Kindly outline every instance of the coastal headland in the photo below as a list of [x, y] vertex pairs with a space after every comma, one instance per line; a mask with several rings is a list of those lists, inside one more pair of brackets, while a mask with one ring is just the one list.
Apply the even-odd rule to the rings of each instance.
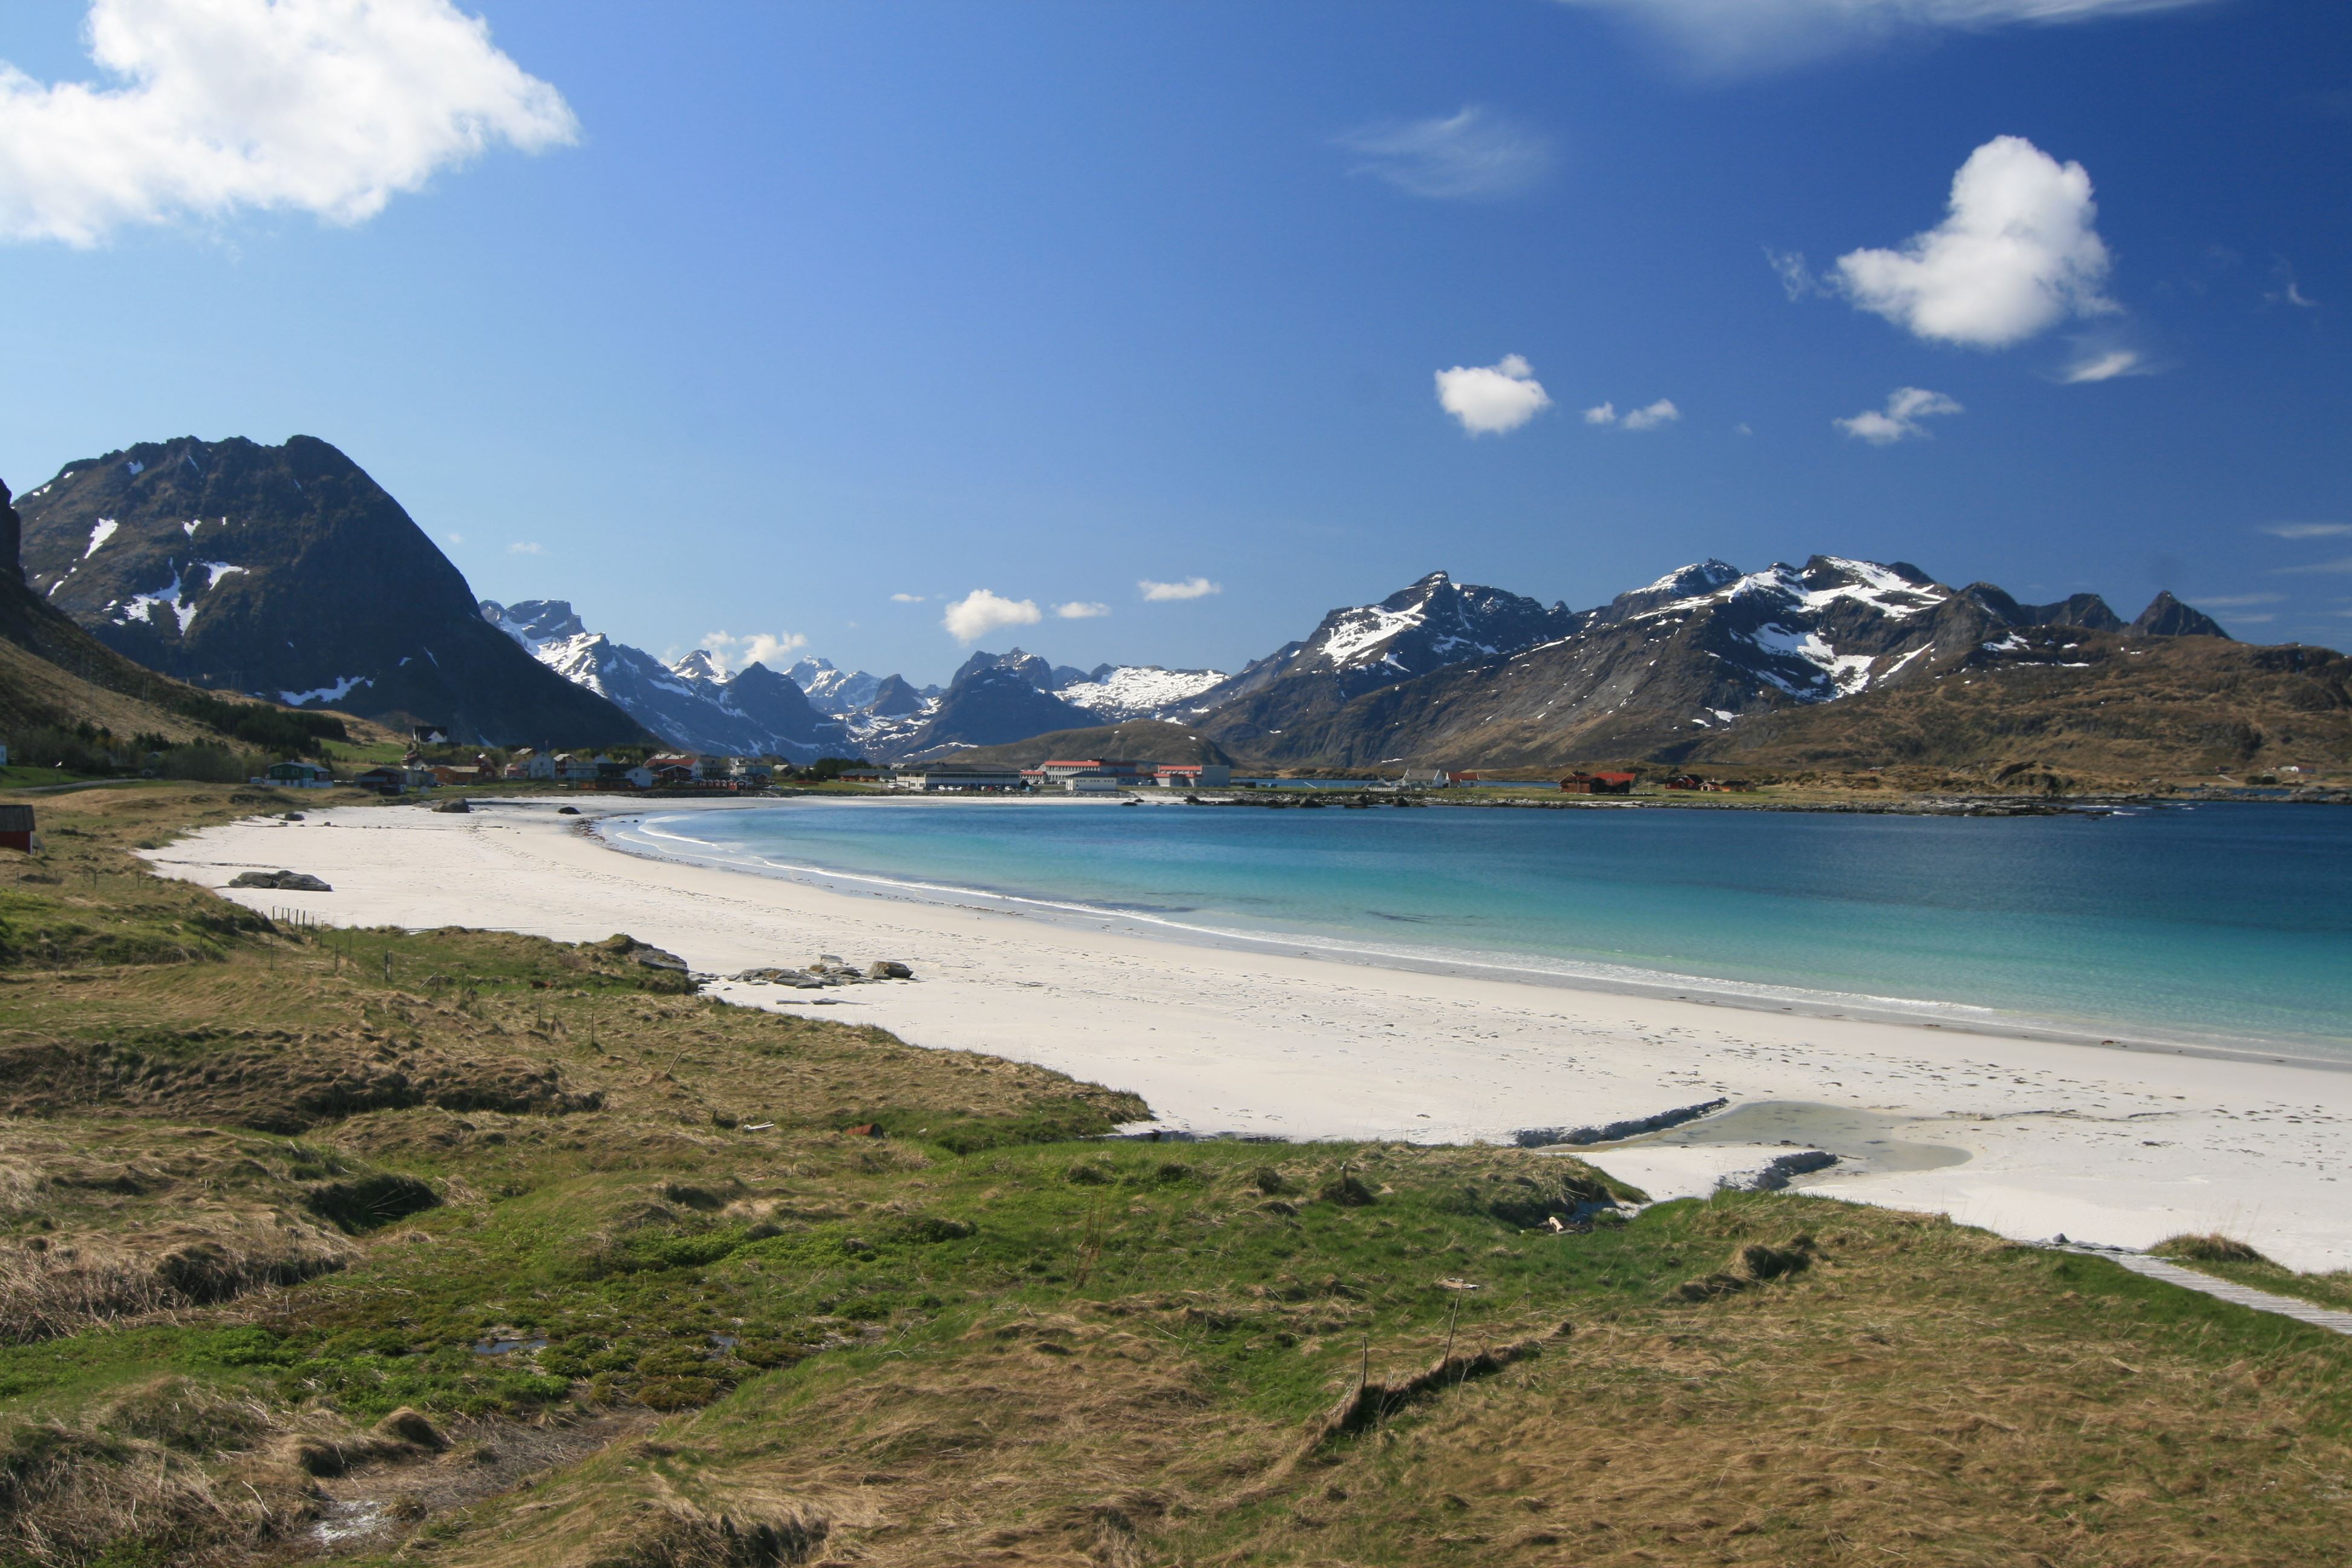
[[[2226, 1232], [2302, 1270], [2352, 1266], [2352, 1212], [2342, 1180], [2352, 1142], [2352, 1074], [2319, 1062], [2015, 1037], [1881, 1017], [1835, 1016], [1338, 962], [1306, 948], [1195, 946], [1097, 924], [835, 889], [619, 852], [600, 837], [627, 807], [558, 816], [558, 802], [513, 799], [460, 815], [362, 806], [213, 826], [147, 854], [159, 871], [340, 926], [475, 927], [581, 942], [624, 931], [717, 977], [833, 955], [908, 963], [916, 981], [814, 992], [720, 978], [709, 991], [742, 1005], [879, 1027], [916, 1046], [974, 1049], [1139, 1094], [1163, 1131], [1277, 1138], [1511, 1143], [1535, 1129], [1593, 1129], [1723, 1100], [1706, 1120], [1648, 1136], [1578, 1147], [1579, 1156], [1660, 1199], [1752, 1178], [1791, 1148], [1823, 1148], [1839, 1163], [1797, 1180], [1817, 1195], [1940, 1214], [2021, 1240], [2055, 1236], [2137, 1248], [2182, 1232]], [[332, 893], [228, 889], [237, 873], [284, 867], [323, 878]]]

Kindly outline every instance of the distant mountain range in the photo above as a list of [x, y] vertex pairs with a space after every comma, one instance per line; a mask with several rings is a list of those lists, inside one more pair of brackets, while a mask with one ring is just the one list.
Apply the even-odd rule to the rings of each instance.
[[1749, 573], [1719, 560], [1698, 561], [1584, 611], [1433, 573], [1374, 604], [1347, 606], [1238, 672], [1108, 664], [1085, 672], [1022, 650], [972, 653], [943, 689], [804, 657], [782, 674], [758, 662], [730, 672], [701, 651], [668, 662], [587, 628], [565, 601], [476, 602], [458, 573], [381, 487], [326, 443], [298, 437], [280, 447], [181, 438], [72, 464], [19, 502], [26, 578], [34, 595], [139, 666], [192, 681], [395, 722], [433, 721], [467, 739], [596, 746], [639, 737], [708, 752], [915, 761], [1103, 732], [1102, 747], [1184, 731], [1249, 766], [1358, 769], [1440, 765], [1541, 769], [1611, 762], [1846, 766], [2066, 750], [2115, 768], [2246, 765], [2301, 746], [2320, 760], [2352, 759], [2347, 660], [2327, 649], [2248, 647], [2168, 592], [2127, 623], [2095, 594], [2032, 605], [1985, 582], [1953, 588], [1911, 564], [1822, 556]]

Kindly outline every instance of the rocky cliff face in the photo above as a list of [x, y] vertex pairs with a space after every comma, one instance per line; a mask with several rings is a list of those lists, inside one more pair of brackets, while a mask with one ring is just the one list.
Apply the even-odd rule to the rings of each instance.
[[24, 499], [23, 555], [28, 586], [104, 643], [143, 667], [203, 686], [259, 695], [294, 706], [330, 706], [393, 723], [436, 722], [467, 742], [595, 745], [643, 738], [640, 727], [602, 697], [560, 679], [481, 620], [463, 578], [393, 499], [336, 447], [298, 436], [274, 447], [242, 439], [147, 443], [71, 464]]

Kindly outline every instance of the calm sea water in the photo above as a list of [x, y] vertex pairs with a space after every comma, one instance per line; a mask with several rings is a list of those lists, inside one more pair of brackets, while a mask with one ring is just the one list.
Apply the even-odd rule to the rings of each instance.
[[2352, 809], [2249, 805], [2157, 808], [2110, 817], [1970, 818], [1786, 814], [1730, 810], [1265, 810], [1094, 803], [783, 802], [736, 811], [654, 814], [614, 832], [630, 847], [774, 874], [932, 897], [1013, 899], [1174, 931], [1301, 939], [1368, 956], [1489, 963], [1609, 983], [1691, 979], [1720, 992], [1902, 1004], [1967, 1018], [1975, 1010], [2097, 1033], [2260, 1042], [2352, 1058]]

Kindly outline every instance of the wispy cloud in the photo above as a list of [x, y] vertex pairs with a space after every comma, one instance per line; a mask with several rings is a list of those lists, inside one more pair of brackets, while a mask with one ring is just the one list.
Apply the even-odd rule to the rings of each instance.
[[0, 239], [94, 246], [124, 226], [225, 217], [241, 209], [307, 211], [335, 223], [356, 224], [379, 213], [394, 195], [419, 190], [437, 169], [467, 162], [498, 142], [533, 152], [575, 141], [578, 124], [561, 95], [491, 46], [488, 26], [446, 0], [372, 0], [367, 4], [293, 4], [259, 0], [91, 0], [84, 31], [96, 66], [123, 85], [46, 84], [0, 64]]
[[1959, 403], [1944, 395], [1914, 387], [1904, 387], [1891, 395], [1883, 411], [1865, 411], [1853, 416], [1833, 419], [1833, 425], [1847, 434], [1874, 445], [1885, 446], [1911, 437], [1926, 438], [1930, 433], [1918, 422], [1924, 417], [1957, 415], [1963, 411]]
[[1811, 274], [1804, 253], [1794, 251], [1781, 251], [1767, 247], [1764, 253], [1768, 264], [1780, 281], [1787, 298], [1793, 302], [1818, 294], [1829, 291], [1827, 284]]
[[544, 546], [534, 542], [516, 542], [509, 544], [508, 548], [509, 553], [518, 555], [539, 556], [546, 553]]
[[1613, 10], [1660, 34], [1703, 70], [1743, 71], [1777, 67], [1887, 41], [1906, 34], [1936, 31], [1986, 31], [2005, 26], [2034, 24], [2051, 26], [2211, 4], [2219, 0], [1562, 0], [1565, 4]]
[[2284, 602], [2285, 595], [2273, 593], [2256, 593], [2234, 595], [2196, 595], [2196, 602], [2200, 607], [2220, 608], [2240, 608]]
[[2261, 526], [2260, 531], [2283, 539], [2297, 541], [2352, 535], [2352, 523], [2327, 521], [2280, 521]]
[[1013, 626], [1038, 624], [1043, 616], [1034, 600], [1004, 598], [983, 587], [948, 605], [940, 624], [955, 639], [969, 644], [993, 631]]
[[1552, 402], [1534, 375], [1529, 362], [1518, 354], [1507, 354], [1492, 367], [1454, 367], [1434, 373], [1437, 398], [1443, 409], [1459, 421], [1465, 430], [1474, 436], [1506, 433], [1522, 426]]
[[1108, 605], [1097, 602], [1082, 602], [1073, 601], [1054, 606], [1054, 614], [1058, 617], [1067, 619], [1098, 618], [1109, 616], [1111, 612]]
[[1859, 308], [1883, 316], [1924, 339], [1989, 349], [2021, 342], [2070, 316], [2108, 314], [2117, 308], [2099, 291], [2111, 265], [2107, 249], [2096, 232], [2091, 178], [2080, 163], [2061, 163], [2021, 136], [1999, 136], [1977, 148], [1953, 178], [1945, 221], [1895, 248], [1861, 248], [1838, 258], [1838, 288]]
[[454, 546], [462, 545], [465, 542], [465, 537], [462, 532], [453, 531], [446, 533], [445, 538], [446, 542]]
[[2264, 293], [2264, 301], [2305, 310], [2317, 309], [2317, 302], [2302, 292], [2293, 268], [2283, 258], [2273, 265], [2273, 275], [2280, 279], [2280, 289]]
[[1222, 585], [1202, 576], [1195, 576], [1189, 579], [1171, 582], [1163, 582], [1146, 579], [1138, 581], [1138, 590], [1147, 602], [1160, 602], [1191, 600], [1221, 594]]
[[1681, 412], [1670, 399], [1661, 398], [1647, 405], [1633, 409], [1620, 416], [1612, 401], [1584, 410], [1583, 420], [1590, 425], [1604, 426], [1616, 426], [1625, 430], [1637, 432], [1654, 429], [1680, 419]]
[[1437, 200], [1494, 199], [1521, 193], [1539, 182], [1550, 165], [1550, 146], [1545, 138], [1477, 106], [1466, 106], [1454, 115], [1363, 125], [1335, 139], [1336, 144], [1364, 158], [1350, 173], [1371, 176], [1410, 195]]
[[890, 596], [890, 602], [903, 604], [919, 604], [926, 602], [927, 595], [904, 593], [893, 593]]
[[802, 634], [752, 634], [738, 637], [722, 630], [707, 634], [698, 644], [723, 671], [738, 672], [754, 663], [769, 663], [807, 646], [808, 638]]
[[2352, 574], [2352, 556], [2344, 556], [2326, 561], [2270, 569], [2272, 574]]
[[2154, 374], [2154, 368], [2138, 351], [2128, 349], [2091, 350], [2078, 357], [2059, 373], [2058, 380], [2066, 384], [2095, 384], [2121, 377]]

